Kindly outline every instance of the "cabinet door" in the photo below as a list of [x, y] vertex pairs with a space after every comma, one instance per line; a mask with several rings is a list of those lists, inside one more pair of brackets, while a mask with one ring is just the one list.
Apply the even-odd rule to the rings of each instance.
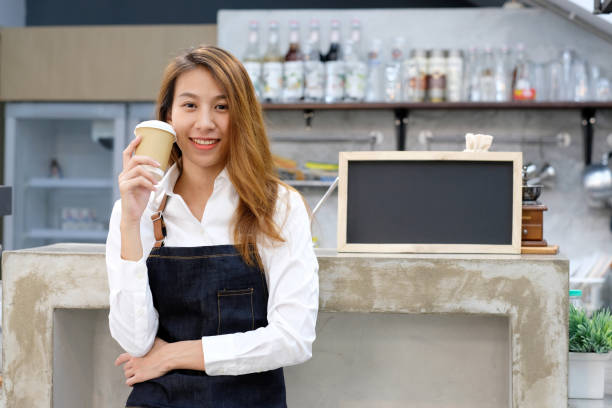
[[5, 184], [13, 186], [13, 215], [4, 218], [4, 236], [3, 243], [6, 249], [18, 249], [64, 242], [105, 243], [113, 201], [119, 198], [117, 178], [122, 166], [122, 143], [125, 139], [126, 117], [126, 105], [119, 103], [100, 104], [82, 103], [7, 103], [5, 110]]

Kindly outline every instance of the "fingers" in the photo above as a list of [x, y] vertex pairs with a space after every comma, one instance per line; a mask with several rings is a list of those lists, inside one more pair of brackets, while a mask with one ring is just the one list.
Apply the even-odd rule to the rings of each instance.
[[120, 183], [120, 192], [123, 193], [123, 192], [135, 189], [139, 187], [144, 188], [150, 191], [154, 191], [158, 189], [151, 181], [142, 176], [140, 176], [133, 179]]
[[139, 176], [142, 176], [152, 182], [150, 183], [156, 184], [157, 180], [153, 174], [145, 168], [141, 166], [137, 166], [121, 173], [118, 178], [119, 184], [120, 184], [124, 181], [128, 181], [128, 180], [136, 178]]
[[127, 353], [122, 353], [124, 354], [119, 355], [115, 362], [114, 361], [115, 366], [118, 366], [130, 360], [131, 356]]
[[157, 168], [161, 167], [160, 163], [151, 158], [147, 156], [137, 155], [133, 155], [128, 161], [126, 166], [124, 166], [123, 172], [129, 171], [129, 170], [140, 165], [149, 165]]
[[142, 138], [141, 136], [136, 136], [134, 140], [132, 140], [124, 150], [122, 154], [123, 162], [123, 168], [126, 168], [129, 161], [133, 153], [140, 142]]
[[136, 164], [148, 164], [153, 165], [159, 167], [159, 163], [148, 157], [144, 156], [136, 156], [132, 157], [132, 155], [135, 151], [142, 138], [141, 136], [136, 136], [128, 145], [123, 151], [122, 155], [123, 167], [124, 170], [132, 167], [131, 163], [135, 160], [139, 162]]
[[132, 386], [137, 383], [142, 382], [137, 376], [132, 376], [132, 377], [126, 380], [125, 384], [131, 387]]

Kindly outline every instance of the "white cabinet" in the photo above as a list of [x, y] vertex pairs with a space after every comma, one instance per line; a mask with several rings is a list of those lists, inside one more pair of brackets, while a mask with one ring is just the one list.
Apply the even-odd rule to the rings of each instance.
[[103, 243], [106, 239], [108, 224], [113, 202], [119, 197], [117, 177], [122, 167], [121, 153], [125, 146], [127, 105], [122, 103], [6, 103], [5, 108], [5, 185], [13, 186], [13, 214], [4, 218], [4, 236], [3, 243], [5, 249], [18, 249], [62, 242], [94, 242]]

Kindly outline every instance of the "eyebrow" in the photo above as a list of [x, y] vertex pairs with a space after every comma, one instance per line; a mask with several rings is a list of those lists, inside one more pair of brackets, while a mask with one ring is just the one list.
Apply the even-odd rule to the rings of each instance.
[[[190, 92], [183, 92], [177, 97], [184, 97], [197, 99], [199, 98], [198, 95], [195, 94]], [[226, 95], [222, 94], [221, 94], [214, 97], [213, 100], [226, 99], [227, 99]]]

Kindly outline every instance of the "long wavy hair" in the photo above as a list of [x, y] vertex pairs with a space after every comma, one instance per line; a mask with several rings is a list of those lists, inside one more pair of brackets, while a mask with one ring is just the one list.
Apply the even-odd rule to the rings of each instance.
[[[293, 189], [281, 181], [276, 173], [264, 124], [262, 110], [247, 72], [243, 65], [230, 53], [218, 47], [209, 45], [202, 45], [190, 49], [174, 58], [165, 69], [157, 101], [156, 115], [158, 120], [169, 121], [173, 102], [177, 78], [183, 73], [202, 66], [209, 71], [227, 97], [229, 115], [228, 150], [226, 166], [231, 181], [239, 196], [239, 203], [233, 218], [233, 231], [234, 243], [246, 263], [252, 266], [256, 263], [263, 270], [262, 262], [257, 251], [257, 239], [261, 233], [274, 241], [285, 242], [273, 220], [280, 183], [289, 189]], [[181, 151], [176, 143], [173, 144], [169, 165], [177, 163], [180, 175], [183, 171]]]

